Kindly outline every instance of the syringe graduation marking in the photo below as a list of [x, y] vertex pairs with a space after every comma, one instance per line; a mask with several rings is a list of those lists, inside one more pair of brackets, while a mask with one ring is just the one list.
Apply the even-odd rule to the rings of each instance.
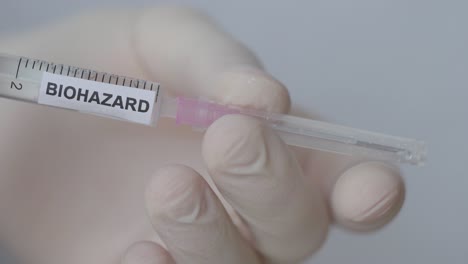
[[160, 86], [158, 83], [158, 85], [156, 95], [156, 99], [155, 99], [157, 103], [158, 99], [159, 92], [160, 88], [159, 90]]
[[19, 61], [16, 73], [15, 79], [19, 78], [18, 77], [19, 70], [22, 60], [22, 58], [20, 58]]
[[[80, 77], [82, 79], [92, 80], [92, 74], [94, 74], [94, 81], [96, 81], [100, 74], [101, 76], [101, 82], [105, 83], [106, 82], [110, 84], [114, 83], [112, 80], [114, 76], [110, 74], [102, 73], [91, 71], [87, 71], [87, 77], [85, 73], [85, 70], [78, 68], [73, 69], [70, 65], [67, 70], [66, 76], [70, 76], [70, 73], [72, 73], [72, 76], [76, 78]], [[135, 87], [133, 84], [133, 79], [129, 78], [130, 82], [128, 86], [127, 85], [127, 78], [124, 76], [121, 82], [120, 76], [115, 76], [116, 80], [115, 81], [115, 85], [127, 87], [141, 89], [145, 90], [148, 83], [144, 80], [142, 84], [140, 84], [140, 80], [135, 80], [136, 82]], [[60, 64], [60, 75], [62, 75], [65, 66]], [[57, 65], [54, 65], [53, 69], [53, 73], [57, 73]], [[155, 84], [151, 83], [149, 90], [154, 91], [154, 85]], [[78, 74], [81, 70], [81, 75]], [[159, 84], [157, 88], [159, 90]], [[48, 69], [45, 70], [48, 71]], [[49, 68], [49, 63], [48, 66]]]

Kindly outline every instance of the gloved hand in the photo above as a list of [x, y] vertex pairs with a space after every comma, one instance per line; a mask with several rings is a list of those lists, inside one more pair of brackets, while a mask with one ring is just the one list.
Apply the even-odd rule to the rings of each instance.
[[[2, 100], [0, 106], [1, 128], [0, 151], [0, 205], [2, 209], [0, 235], [18, 255], [36, 263], [119, 263], [121, 255], [125, 264], [217, 263], [298, 263], [320, 248], [326, 237], [330, 225], [335, 223], [355, 231], [374, 230], [389, 222], [401, 208], [404, 196], [404, 186], [399, 170], [385, 164], [370, 162], [314, 151], [306, 151], [286, 146], [274, 132], [248, 117], [233, 115], [220, 118], [203, 134], [174, 125], [172, 121], [161, 120], [157, 129], [39, 106], [29, 105]], [[223, 103], [285, 113], [290, 112], [290, 99], [284, 86], [265, 71], [253, 53], [219, 28], [207, 17], [193, 10], [173, 7], [163, 7], [156, 9], [108, 11], [81, 15], [29, 32], [3, 39], [0, 44], [0, 52], [16, 54], [156, 81], [172, 93], [204, 97]]]

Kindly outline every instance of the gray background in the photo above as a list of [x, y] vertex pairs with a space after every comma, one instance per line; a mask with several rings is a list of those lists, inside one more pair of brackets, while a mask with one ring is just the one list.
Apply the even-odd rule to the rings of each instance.
[[[217, 1], [199, 0], [186, 2], [207, 11], [231, 32], [258, 53], [269, 70], [289, 87], [294, 103], [312, 111], [319, 111], [339, 123], [403, 136], [420, 138], [428, 142], [430, 154], [427, 166], [422, 168], [405, 168], [408, 191], [407, 200], [402, 212], [388, 227], [376, 233], [358, 236], [343, 230], [333, 230], [324, 248], [312, 259], [312, 263], [468, 263], [468, 201], [466, 191], [468, 180], [464, 167], [468, 162], [468, 64], [468, 0], [353, 0], [279, 1]], [[162, 1], [128, 0], [85, 0], [75, 1], [43, 0], [2, 0], [0, 8], [0, 33], [13, 32], [83, 10], [96, 7], [148, 5]]]

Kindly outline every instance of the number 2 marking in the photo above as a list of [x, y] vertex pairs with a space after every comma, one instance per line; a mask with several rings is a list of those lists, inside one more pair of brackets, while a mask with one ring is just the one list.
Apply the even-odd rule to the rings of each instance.
[[9, 88], [13, 89], [14, 88], [18, 90], [22, 90], [22, 88], [23, 88], [21, 83], [16, 84], [16, 83], [12, 81], [11, 83], [11, 87]]

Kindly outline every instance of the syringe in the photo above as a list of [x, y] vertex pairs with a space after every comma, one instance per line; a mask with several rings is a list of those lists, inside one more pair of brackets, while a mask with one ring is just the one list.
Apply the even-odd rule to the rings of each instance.
[[73, 110], [96, 115], [154, 126], [160, 117], [174, 118], [177, 124], [188, 125], [203, 130], [220, 117], [229, 114], [242, 114], [258, 118], [277, 132], [280, 137], [289, 145], [383, 161], [422, 165], [426, 158], [426, 147], [424, 142], [381, 134], [293, 116], [223, 105], [208, 101], [192, 98], [180, 97], [174, 98], [165, 93], [158, 83], [76, 67], [23, 57], [0, 54], [0, 97]]

